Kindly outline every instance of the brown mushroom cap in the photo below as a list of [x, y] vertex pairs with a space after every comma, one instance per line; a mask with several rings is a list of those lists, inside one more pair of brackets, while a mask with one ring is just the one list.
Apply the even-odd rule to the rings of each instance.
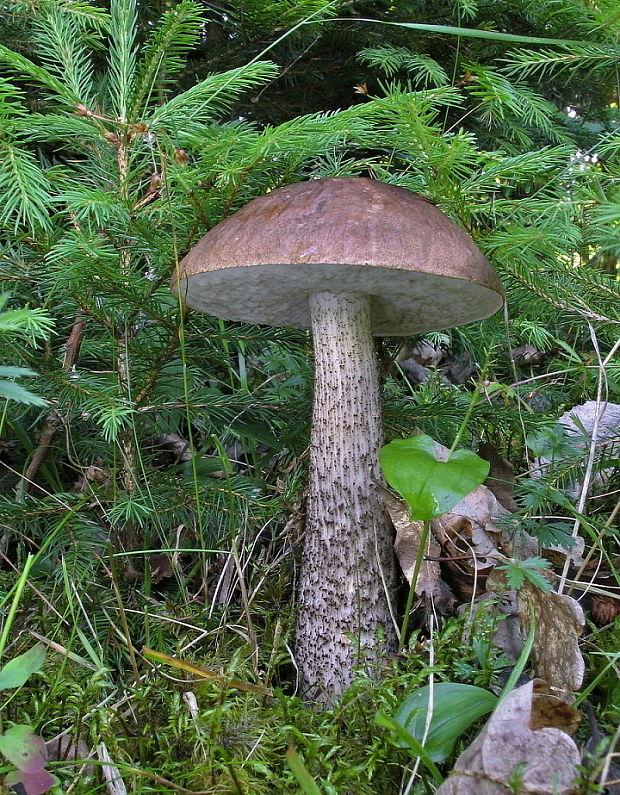
[[504, 293], [494, 270], [466, 233], [428, 200], [403, 188], [364, 178], [332, 178], [291, 184], [256, 199], [209, 231], [180, 263], [173, 286], [190, 307], [226, 319], [279, 326], [311, 328], [308, 295], [318, 292], [369, 295], [374, 335], [404, 335], [452, 327], [490, 316], [502, 306]]

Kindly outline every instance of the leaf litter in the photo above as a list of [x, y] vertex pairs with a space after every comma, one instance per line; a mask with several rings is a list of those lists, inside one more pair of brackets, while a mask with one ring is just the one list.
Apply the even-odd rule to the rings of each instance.
[[[530, 663], [535, 679], [509, 693], [501, 702], [478, 737], [460, 756], [452, 773], [437, 792], [441, 795], [502, 795], [513, 791], [517, 780], [520, 792], [569, 794], [582, 756], [570, 735], [578, 725], [581, 713], [571, 707], [572, 693], [581, 687], [586, 667], [578, 645], [585, 623], [582, 607], [574, 598], [535, 586], [534, 574], [545, 581], [546, 569], [533, 570], [518, 590], [507, 589], [507, 577], [495, 567], [514, 557], [542, 561], [537, 541], [530, 534], [509, 532], [502, 521], [514, 510], [510, 466], [491, 451], [484, 451], [495, 464], [495, 476], [503, 475], [508, 482], [505, 488], [477, 487], [447, 512], [433, 520], [415, 590], [417, 597], [431, 601], [439, 615], [450, 615], [458, 602], [489, 601], [501, 614], [492, 642], [513, 663], [518, 659], [531, 626], [535, 630]], [[396, 531], [395, 550], [405, 578], [410, 582], [423, 531], [423, 522], [411, 519], [407, 503], [386, 491], [385, 503]], [[450, 451], [437, 443], [437, 460], [446, 459]], [[470, 624], [469, 633], [475, 633], [475, 624]]]

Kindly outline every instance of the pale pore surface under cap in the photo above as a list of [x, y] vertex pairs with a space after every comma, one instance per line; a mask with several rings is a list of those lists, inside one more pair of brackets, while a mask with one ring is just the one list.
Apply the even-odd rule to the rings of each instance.
[[503, 298], [496, 291], [468, 280], [389, 267], [339, 264], [264, 264], [196, 273], [188, 279], [181, 279], [175, 289], [191, 308], [235, 321], [298, 328], [310, 328], [309, 295], [320, 292], [370, 296], [373, 334], [379, 336], [406, 335], [449, 328], [490, 316], [502, 306]]

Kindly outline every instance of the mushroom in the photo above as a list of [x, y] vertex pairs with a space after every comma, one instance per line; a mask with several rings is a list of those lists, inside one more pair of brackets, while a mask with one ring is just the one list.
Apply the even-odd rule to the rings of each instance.
[[392, 600], [397, 579], [393, 549], [393, 531], [382, 500], [378, 456], [383, 441], [379, 379], [372, 336], [407, 335], [448, 328], [490, 316], [503, 305], [503, 291], [495, 272], [467, 234], [428, 200], [405, 189], [366, 178], [332, 178], [291, 184], [254, 200], [208, 232], [179, 264], [173, 287], [192, 308], [229, 320], [312, 329], [315, 363], [314, 403], [311, 434], [307, 517], [300, 577], [295, 657], [307, 694], [325, 704], [344, 692], [358, 664], [380, 658], [396, 646], [396, 633]]

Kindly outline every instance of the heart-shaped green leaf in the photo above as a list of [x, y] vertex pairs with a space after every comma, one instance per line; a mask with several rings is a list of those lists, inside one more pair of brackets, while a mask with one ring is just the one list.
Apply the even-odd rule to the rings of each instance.
[[22, 791], [28, 795], [42, 795], [47, 792], [54, 786], [59, 786], [61, 781], [44, 768], [33, 773], [28, 773], [18, 770], [12, 771], [4, 778], [4, 785], [13, 788], [21, 786], [20, 790], [15, 789], [15, 791]]
[[26, 652], [10, 660], [0, 671], [0, 690], [18, 687], [22, 686], [26, 682], [30, 675], [40, 670], [44, 662], [46, 654], [45, 646], [39, 642]]
[[430, 520], [448, 511], [484, 481], [489, 471], [489, 463], [470, 451], [460, 449], [453, 452], [445, 463], [436, 459], [434, 439], [426, 435], [419, 435], [411, 438], [395, 440], [384, 446], [380, 453], [380, 464], [386, 480], [407, 502], [411, 511], [411, 518], [415, 520]]
[[[441, 762], [449, 756], [456, 740], [474, 721], [493, 710], [498, 700], [496, 695], [479, 687], [464, 684], [443, 682], [435, 684], [432, 690], [432, 716], [429, 729], [424, 742], [425, 751], [434, 762]], [[424, 739], [428, 711], [431, 704], [431, 690], [429, 686], [425, 686], [406, 697], [394, 717], [395, 721], [402, 726], [420, 742]]]
[[44, 768], [46, 761], [46, 749], [44, 741], [35, 735], [31, 726], [19, 724], [9, 728], [4, 734], [0, 734], [0, 752], [17, 768], [28, 774], [32, 774]]

